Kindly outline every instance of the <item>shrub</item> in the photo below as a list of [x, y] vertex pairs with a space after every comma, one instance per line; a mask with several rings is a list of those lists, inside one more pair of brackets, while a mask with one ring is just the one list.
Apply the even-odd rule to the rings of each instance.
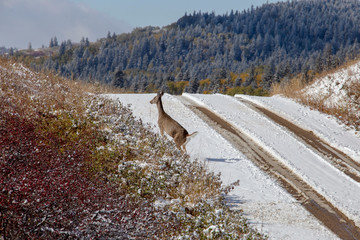
[[242, 87], [236, 87], [227, 89], [226, 94], [233, 96], [236, 94], [242, 94], [258, 96], [264, 96], [268, 95], [268, 92], [262, 88], [254, 88], [250, 86], [245, 87], [241, 86]]
[[148, 239], [175, 239], [185, 235], [194, 238], [209, 239], [220, 238], [237, 239], [241, 237], [256, 239], [263, 237], [249, 228], [246, 220], [240, 212], [232, 211], [226, 207], [223, 196], [233, 185], [223, 187], [218, 176], [206, 170], [205, 163], [190, 160], [188, 156], [177, 150], [173, 143], [161, 138], [139, 120], [134, 118], [130, 110], [118, 102], [85, 92], [81, 84], [68, 81], [49, 74], [31, 72], [22, 66], [0, 59], [0, 147], [0, 237], [7, 239], [127, 239], [131, 238]]

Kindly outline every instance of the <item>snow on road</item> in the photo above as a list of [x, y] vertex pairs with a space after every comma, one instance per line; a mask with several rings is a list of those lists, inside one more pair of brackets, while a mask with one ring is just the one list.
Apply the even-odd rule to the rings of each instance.
[[[260, 170], [239, 151], [235, 149], [220, 135], [190, 110], [176, 97], [166, 94], [163, 98], [164, 109], [175, 119], [191, 133], [195, 131], [200, 132], [186, 145], [190, 158], [203, 160], [207, 162], [210, 169], [221, 173], [223, 182], [227, 184], [240, 180], [240, 186], [236, 187], [229, 195], [228, 202], [235, 207], [240, 207], [248, 217], [252, 225], [260, 231], [269, 235], [270, 239], [337, 239], [336, 235], [331, 232], [309, 213], [291, 196], [272, 179]], [[242, 129], [282, 160], [321, 192], [325, 194], [359, 223], [355, 216], [359, 216], [357, 196], [360, 192], [359, 184], [350, 181], [338, 171], [294, 139], [284, 143], [283, 138], [292, 138], [291, 134], [280, 128], [261, 115], [241, 104], [235, 98], [221, 95], [184, 95], [202, 103], [220, 114], [230, 122]], [[135, 116], [142, 119], [143, 123], [148, 123], [154, 127], [154, 131], [158, 132], [157, 123], [157, 107], [148, 103], [156, 94], [121, 94], [107, 96], [118, 99], [126, 105], [130, 104]], [[316, 159], [311, 163], [307, 158]], [[353, 154], [358, 152], [354, 147]], [[336, 187], [338, 183], [342, 187]], [[317, 175], [320, 170], [320, 176]], [[266, 104], [271, 105], [268, 101]]]
[[186, 96], [199, 100], [208, 106], [214, 111], [223, 116], [230, 122], [246, 133], [285, 164], [288, 167], [304, 179], [330, 202], [337, 207], [360, 226], [360, 187], [359, 183], [354, 181], [337, 169], [306, 146], [284, 129], [238, 101], [232, 97], [218, 94], [214, 95], [191, 95], [187, 94]]
[[311, 109], [308, 107], [301, 105], [289, 99], [280, 96], [266, 97], [257, 97], [253, 96], [239, 95], [239, 97], [249, 100], [274, 112], [284, 117], [298, 125], [306, 129], [313, 131], [316, 135], [325, 140], [331, 145], [341, 150], [360, 163], [360, 132], [356, 133], [354, 129], [349, 129], [345, 126], [339, 123], [335, 118]]

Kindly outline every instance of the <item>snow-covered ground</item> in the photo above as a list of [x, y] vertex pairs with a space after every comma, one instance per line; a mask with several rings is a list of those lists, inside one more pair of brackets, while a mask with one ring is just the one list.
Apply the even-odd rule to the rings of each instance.
[[[231, 192], [228, 199], [230, 205], [242, 208], [252, 224], [260, 231], [269, 235], [270, 239], [336, 239], [338, 238], [309, 213], [291, 196], [274, 181], [260, 170], [249, 160], [189, 109], [176, 97], [166, 94], [163, 98], [164, 109], [175, 119], [191, 133], [198, 130], [197, 135], [191, 139], [187, 146], [188, 153], [192, 158], [200, 159], [207, 162], [210, 169], [221, 173], [223, 182], [227, 184], [240, 180], [240, 185]], [[283, 128], [272, 122], [262, 115], [254, 111], [232, 97], [218, 94], [212, 95], [185, 94], [184, 98], [191, 98], [216, 112], [247, 134], [262, 146], [282, 161], [337, 207], [347, 214], [359, 227], [360, 223], [360, 185], [332, 166], [298, 140]], [[269, 98], [240, 96], [262, 105], [278, 113], [299, 125], [305, 127], [347, 153], [359, 162], [360, 153], [360, 138], [354, 132], [339, 124], [333, 119], [282, 97], [273, 97]], [[107, 95], [112, 98], [118, 99], [125, 104], [131, 104], [134, 115], [142, 119], [144, 123], [148, 123], [154, 127], [154, 131], [158, 131], [157, 122], [157, 107], [148, 103], [156, 94], [123, 94], [121, 95]]]
[[313, 131], [315, 135], [327, 141], [331, 145], [339, 149], [347, 154], [354, 159], [360, 162], [360, 133], [342, 124], [335, 118], [315, 110], [312, 110], [308, 107], [298, 104], [290, 99], [279, 96], [267, 97], [258, 97], [242, 95], [240, 97], [247, 99], [280, 115], [305, 129]]
[[342, 68], [332, 73], [318, 79], [313, 83], [307, 87], [303, 91], [308, 99], [312, 99], [319, 102], [323, 102], [326, 107], [345, 108], [355, 113], [355, 115], [360, 116], [360, 105], [359, 107], [360, 99], [359, 91], [360, 87], [360, 61], [357, 62], [348, 67]]

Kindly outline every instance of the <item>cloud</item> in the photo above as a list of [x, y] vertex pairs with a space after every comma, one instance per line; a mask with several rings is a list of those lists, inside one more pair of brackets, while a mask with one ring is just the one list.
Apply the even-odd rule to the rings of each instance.
[[58, 41], [71, 40], [75, 42], [80, 41], [82, 37], [88, 37], [91, 42], [107, 35], [108, 31], [119, 33], [128, 32], [132, 29], [130, 25], [124, 21], [117, 20], [107, 16], [83, 4], [78, 4], [65, 0], [0, 0], [0, 46], [23, 48], [27, 48], [30, 41], [35, 49], [43, 44], [48, 45], [50, 38], [56, 36]]

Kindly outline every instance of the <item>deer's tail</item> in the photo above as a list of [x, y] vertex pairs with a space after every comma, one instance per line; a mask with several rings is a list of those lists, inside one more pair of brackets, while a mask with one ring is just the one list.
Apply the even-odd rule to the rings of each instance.
[[186, 139], [183, 145], [182, 144], [183, 150], [186, 154], [186, 145], [189, 141], [191, 137], [195, 136], [198, 132], [196, 131], [191, 134], [187, 134], [186, 136]]
[[199, 133], [196, 131], [191, 134], [188, 134], [187, 137], [191, 137], [196, 135], [197, 134]]

